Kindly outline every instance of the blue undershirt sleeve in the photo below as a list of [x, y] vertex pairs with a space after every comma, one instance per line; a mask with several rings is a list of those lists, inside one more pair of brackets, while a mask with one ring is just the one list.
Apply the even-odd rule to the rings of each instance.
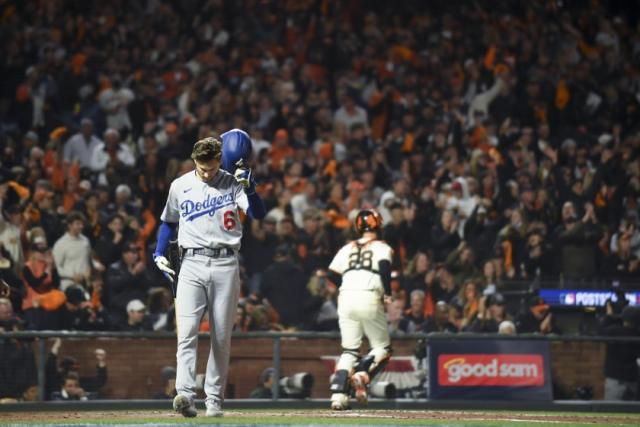
[[170, 223], [162, 221], [159, 227], [157, 239], [157, 244], [153, 256], [154, 259], [159, 256], [163, 256], [169, 244], [169, 241], [175, 238], [176, 234], [177, 227], [178, 223]]
[[263, 219], [266, 215], [266, 209], [264, 203], [262, 199], [257, 192], [254, 191], [253, 193], [247, 195], [249, 206], [247, 212], [248, 216], [253, 219], [259, 219], [257, 220]]

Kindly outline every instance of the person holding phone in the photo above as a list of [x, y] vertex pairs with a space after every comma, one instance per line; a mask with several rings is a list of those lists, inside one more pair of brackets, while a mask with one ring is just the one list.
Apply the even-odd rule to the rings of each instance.
[[517, 316], [515, 321], [516, 329], [519, 333], [561, 334], [561, 332], [555, 323], [549, 306], [544, 299], [538, 296], [534, 296], [530, 301], [528, 311]]

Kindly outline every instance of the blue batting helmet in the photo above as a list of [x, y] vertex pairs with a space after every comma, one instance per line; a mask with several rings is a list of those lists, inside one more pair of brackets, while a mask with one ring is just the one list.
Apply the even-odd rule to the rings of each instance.
[[222, 141], [222, 157], [221, 164], [223, 169], [232, 174], [233, 174], [238, 167], [247, 166], [252, 152], [252, 143], [248, 134], [244, 131], [240, 129], [233, 129], [226, 132], [221, 135]]

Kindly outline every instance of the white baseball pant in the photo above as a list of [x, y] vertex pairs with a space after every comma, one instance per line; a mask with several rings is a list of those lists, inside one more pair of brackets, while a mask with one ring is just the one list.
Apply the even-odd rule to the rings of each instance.
[[[373, 352], [383, 351], [386, 355], [386, 348], [390, 346], [390, 339], [387, 327], [387, 320], [382, 302], [382, 297], [378, 292], [366, 290], [340, 290], [338, 301], [339, 326], [341, 334], [341, 344], [343, 349], [359, 349], [362, 343], [363, 336], [367, 337]], [[343, 352], [336, 365], [336, 370], [344, 369], [350, 372], [358, 361], [358, 357], [350, 353]]]

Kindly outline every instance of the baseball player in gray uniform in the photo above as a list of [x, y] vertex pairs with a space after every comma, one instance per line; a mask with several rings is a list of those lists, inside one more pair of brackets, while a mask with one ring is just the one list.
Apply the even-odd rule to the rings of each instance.
[[222, 416], [222, 406], [229, 362], [231, 336], [240, 290], [238, 252], [242, 235], [239, 207], [251, 218], [262, 219], [265, 214], [264, 202], [256, 192], [250, 169], [244, 168], [229, 172], [219, 168], [224, 157], [237, 158], [237, 162], [246, 165], [250, 152], [250, 139], [246, 133], [235, 130], [222, 135], [231, 141], [223, 155], [223, 143], [211, 136], [195, 142], [191, 156], [195, 164], [195, 170], [175, 179], [172, 183], [161, 219], [154, 259], [158, 267], [170, 280], [174, 279], [176, 266], [171, 266], [164, 254], [177, 229], [177, 238], [181, 251], [181, 262], [177, 282], [175, 309], [176, 313], [177, 347], [176, 397], [173, 402], [174, 410], [186, 417], [195, 417], [197, 412], [194, 402], [196, 394], [196, 360], [199, 325], [204, 314], [208, 313], [210, 324], [210, 349], [204, 384], [206, 416]]
[[[331, 380], [331, 409], [336, 410], [345, 410], [350, 408], [349, 397], [352, 391], [359, 403], [368, 403], [368, 387], [372, 378], [384, 368], [390, 358], [392, 352], [383, 302], [390, 301], [391, 265], [393, 251], [390, 246], [376, 237], [382, 226], [382, 217], [373, 209], [360, 210], [355, 219], [355, 229], [361, 237], [347, 244], [340, 249], [330, 264], [327, 277], [339, 287], [338, 312], [342, 351]], [[368, 354], [361, 358], [359, 351], [364, 335], [368, 338], [371, 348]]]

